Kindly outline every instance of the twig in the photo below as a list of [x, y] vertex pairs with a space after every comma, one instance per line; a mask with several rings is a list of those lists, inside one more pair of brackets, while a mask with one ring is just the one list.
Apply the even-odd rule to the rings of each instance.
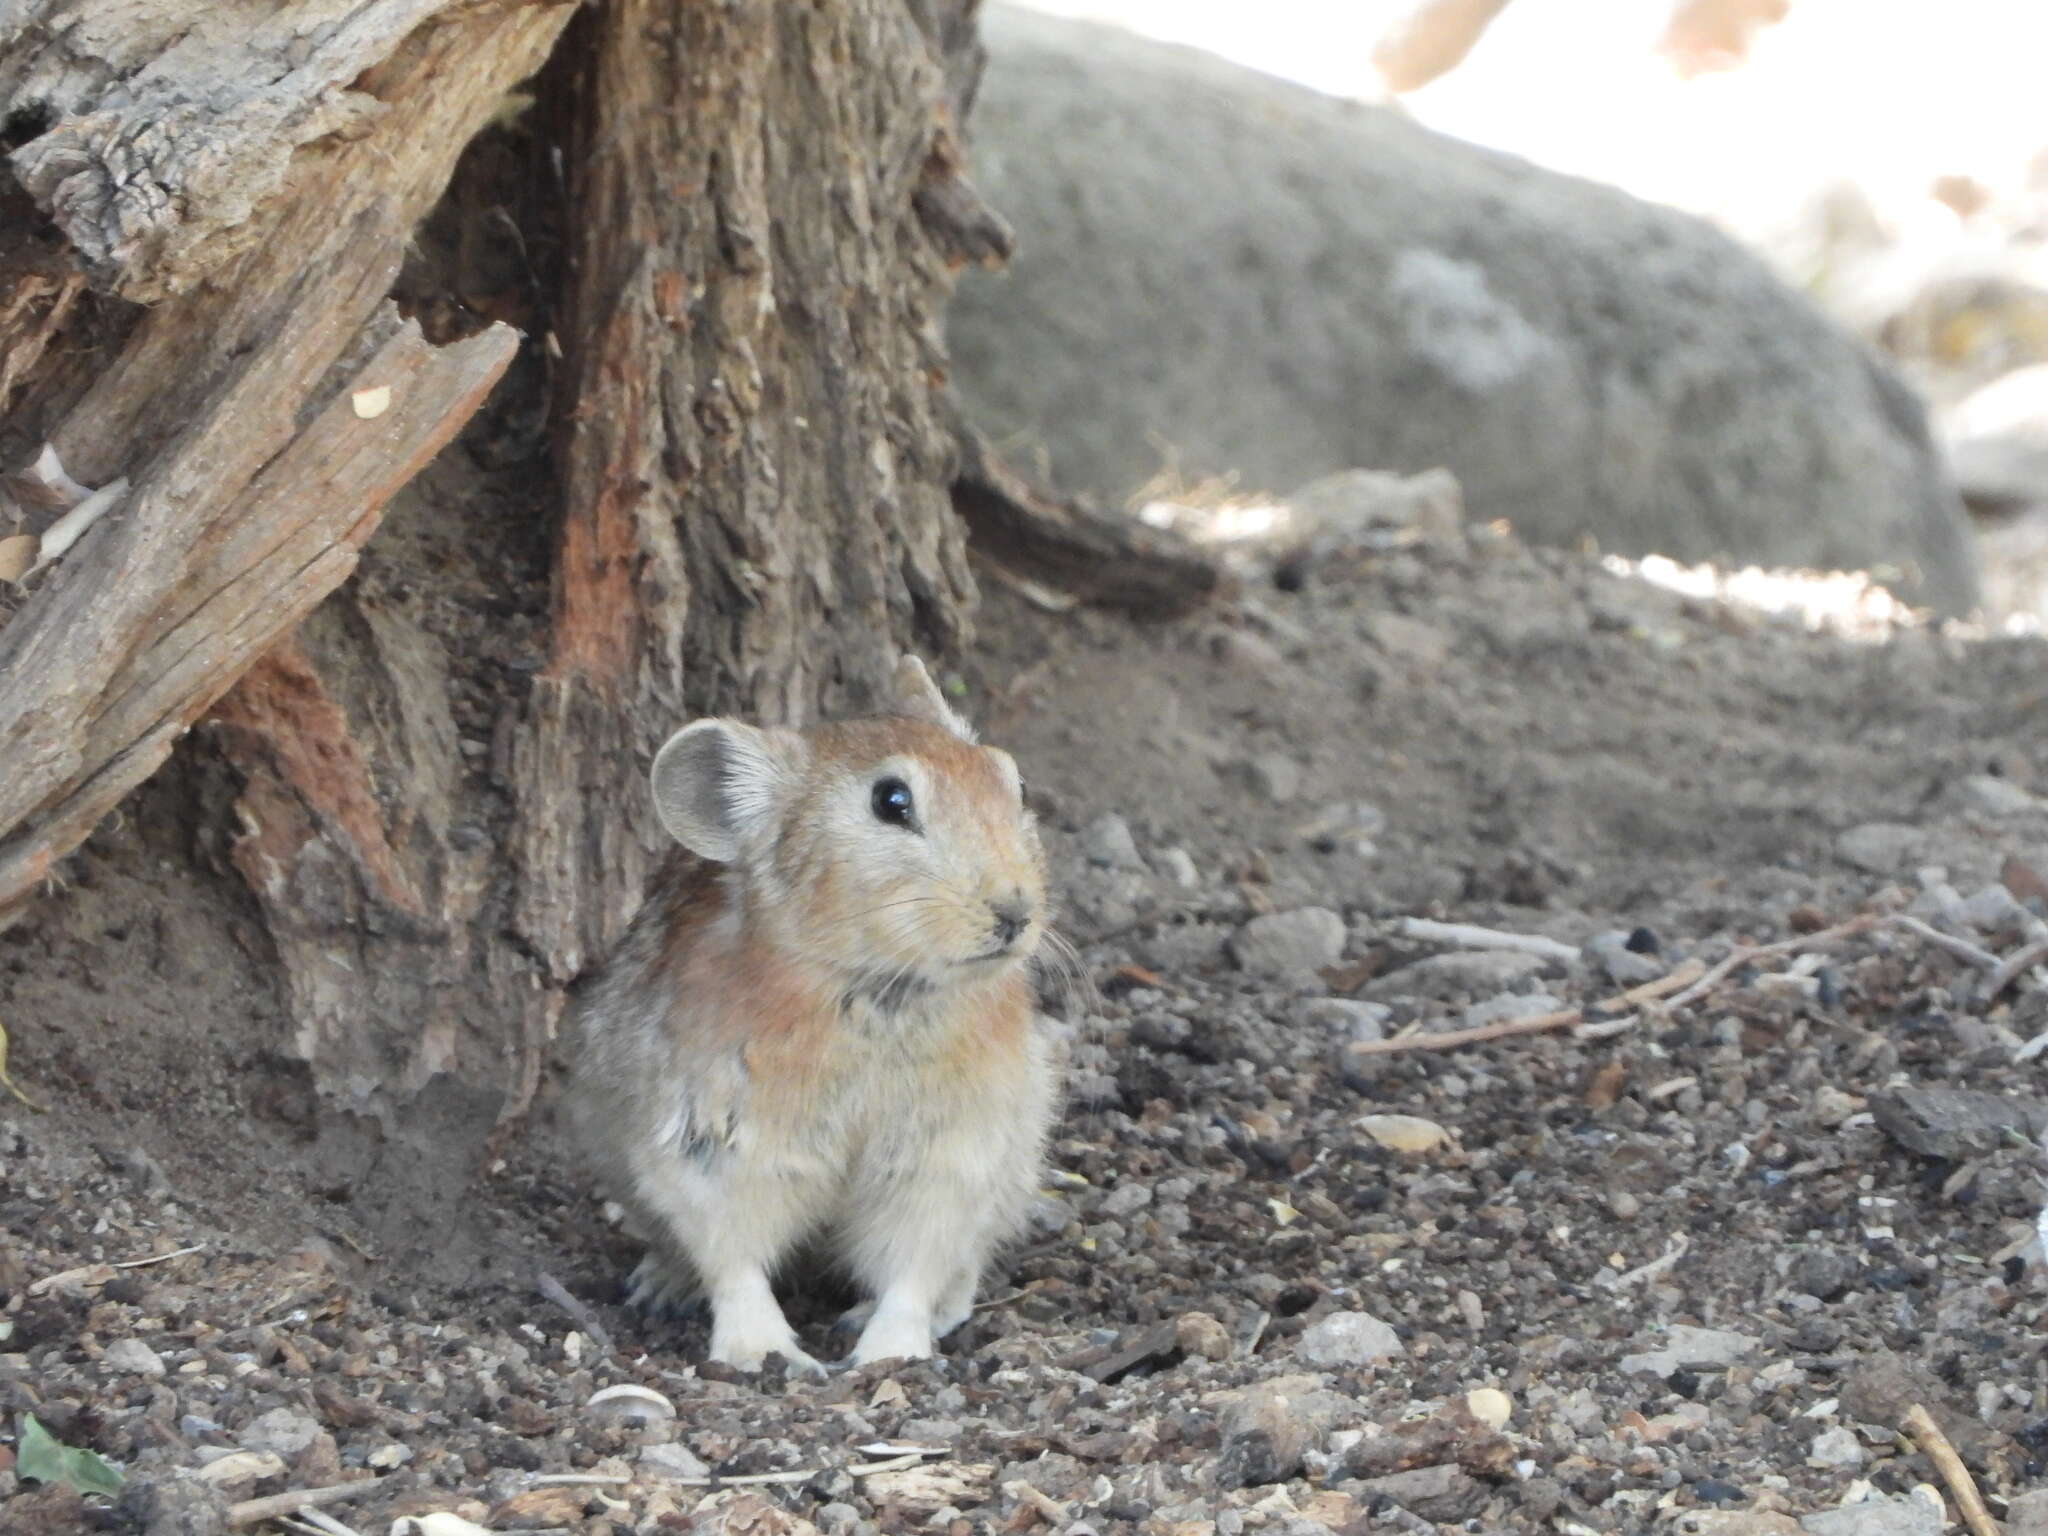
[[1969, 1472], [1952, 1444], [1923, 1404], [1915, 1403], [1903, 1417], [1902, 1426], [1934, 1464], [1949, 1487], [1965, 1523], [1974, 1536], [2000, 1536], [1999, 1528], [1990, 1515]]
[[2048, 938], [2027, 945], [2007, 957], [1986, 979], [1980, 1002], [1989, 1004], [2020, 975], [2037, 963], [2048, 958]]
[[1542, 935], [1525, 934], [1470, 925], [1440, 922], [1416, 917], [1406, 917], [1395, 926], [1399, 937], [1441, 943], [1468, 949], [1517, 951], [1565, 961], [1576, 961], [1582, 952], [1579, 948]]
[[349, 1501], [368, 1495], [382, 1485], [383, 1479], [372, 1477], [354, 1482], [286, 1492], [247, 1500], [230, 1506], [226, 1517], [229, 1528], [239, 1528], [257, 1525], [281, 1515], [290, 1515], [319, 1506]]
[[203, 1251], [207, 1244], [197, 1243], [170, 1252], [135, 1260], [112, 1262], [110, 1268], [121, 1270], [150, 1266]]
[[[1520, 1019], [1513, 1019], [1461, 1030], [1411, 1034], [1384, 1040], [1354, 1043], [1345, 1048], [1350, 1055], [1361, 1056], [1419, 1049], [1450, 1049], [1505, 1038], [1544, 1032], [1580, 1023], [1584, 1018], [1584, 1008], [1572, 1008]], [[1630, 1007], [1692, 984], [1703, 972], [1702, 963], [1692, 959], [1661, 978], [1633, 987], [1598, 1007], [1603, 1011]]]
[[1915, 934], [1969, 964], [1985, 970], [1996, 970], [2000, 962], [1995, 955], [1968, 941], [1948, 934], [1909, 914], [1894, 914], [1888, 920], [1890, 924]]
[[1758, 959], [1792, 954], [1866, 932], [1885, 920], [1877, 914], [1866, 914], [1824, 930], [1761, 946], [1739, 945], [1691, 986], [1669, 1001], [1667, 1008], [1675, 1009], [1689, 1005], [1718, 985], [1737, 969]]
[[292, 1522], [304, 1521], [304, 1526], [329, 1536], [362, 1536], [359, 1532], [343, 1522], [316, 1509], [307, 1508], [298, 1512], [298, 1519]]
[[537, 1273], [535, 1284], [539, 1293], [567, 1313], [596, 1344], [605, 1355], [616, 1354], [615, 1347], [607, 1331], [589, 1308], [547, 1271]]

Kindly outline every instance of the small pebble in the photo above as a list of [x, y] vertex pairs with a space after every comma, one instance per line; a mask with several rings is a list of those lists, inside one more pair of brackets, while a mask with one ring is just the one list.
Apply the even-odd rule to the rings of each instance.
[[132, 1337], [118, 1340], [106, 1347], [104, 1357], [108, 1364], [121, 1371], [153, 1378], [163, 1378], [167, 1373], [167, 1366], [160, 1356], [143, 1341]]
[[1331, 1314], [1303, 1331], [1296, 1343], [1295, 1353], [1308, 1364], [1329, 1368], [1366, 1364], [1403, 1355], [1405, 1351], [1394, 1329], [1387, 1323], [1367, 1313], [1355, 1311], [1339, 1311]]
[[1083, 855], [1090, 863], [1100, 867], [1125, 870], [1142, 871], [1145, 867], [1128, 824], [1121, 816], [1105, 814], [1094, 819], [1083, 829], [1080, 838]]

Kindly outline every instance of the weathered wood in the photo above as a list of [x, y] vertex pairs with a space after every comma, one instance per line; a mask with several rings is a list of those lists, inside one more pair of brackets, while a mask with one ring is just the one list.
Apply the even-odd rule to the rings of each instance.
[[[573, 254], [565, 338], [569, 378], [558, 452], [566, 505], [556, 554], [552, 653], [513, 745], [518, 929], [558, 982], [575, 975], [622, 926], [661, 842], [640, 783], [653, 748], [690, 713], [737, 708], [792, 722], [867, 698], [901, 645], [943, 656], [962, 643], [973, 586], [947, 495], [955, 445], [939, 411], [945, 371], [936, 317], [958, 261], [996, 251], [1004, 237], [959, 177], [950, 121], [979, 55], [959, 0], [824, 0], [815, 4], [618, 0], [586, 14], [573, 36], [577, 126], [569, 152]], [[947, 38], [973, 62], [942, 55]]]
[[1082, 502], [1054, 499], [1005, 466], [972, 428], [958, 424], [962, 463], [951, 488], [953, 504], [970, 530], [976, 554], [1017, 576], [1091, 603], [1152, 620], [1189, 613], [1216, 595], [1223, 585], [1222, 568], [1178, 535], [1094, 510]]
[[[20, 411], [54, 417], [48, 432], [70, 473], [91, 486], [125, 475], [132, 490], [48, 575], [0, 631], [0, 914], [17, 904], [108, 807], [158, 765], [179, 733], [247, 666], [347, 575], [384, 502], [472, 413], [511, 356], [515, 337], [501, 328], [439, 353], [379, 311], [412, 228], [446, 184], [459, 150], [511, 85], [534, 68], [567, 18], [569, 7], [329, 1], [229, 17], [199, 0], [125, 6], [109, 0], [44, 0], [0, 37], [0, 108], [51, 124], [9, 157], [16, 174], [109, 290], [162, 300], [134, 316], [124, 342], [75, 399], [29, 378]], [[350, 396], [383, 384], [393, 391], [386, 413], [365, 418]], [[306, 68], [256, 70], [263, 57]], [[156, 177], [184, 176], [176, 198]]]

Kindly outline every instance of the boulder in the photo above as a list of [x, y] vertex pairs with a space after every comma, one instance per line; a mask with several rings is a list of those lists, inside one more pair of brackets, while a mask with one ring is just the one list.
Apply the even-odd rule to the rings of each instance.
[[1879, 360], [1750, 254], [1701, 220], [1428, 131], [1395, 108], [1343, 102], [1200, 53], [1105, 26], [992, 5], [984, 15], [990, 64], [972, 117], [976, 183], [1017, 229], [1019, 250], [1007, 271], [964, 279], [947, 327], [961, 394], [976, 423], [1063, 489], [1119, 502], [1170, 459], [1183, 477], [1236, 472], [1243, 487], [1281, 492], [1358, 465], [1406, 473], [1449, 468], [1474, 520], [1510, 519], [1527, 538], [1561, 544], [1588, 535], [1613, 552], [1783, 565], [1882, 569], [1908, 600], [1961, 609], [1978, 590], [1966, 522], [1917, 397]]

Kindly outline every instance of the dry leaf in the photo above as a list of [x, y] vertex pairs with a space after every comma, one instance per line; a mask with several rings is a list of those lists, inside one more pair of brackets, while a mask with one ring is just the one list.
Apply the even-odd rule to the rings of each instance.
[[387, 384], [355, 391], [352, 396], [352, 406], [356, 415], [363, 420], [372, 419], [381, 415], [389, 408], [393, 392]]
[[31, 534], [17, 534], [0, 539], [0, 581], [19, 583], [33, 567], [40, 544], [38, 537]]

